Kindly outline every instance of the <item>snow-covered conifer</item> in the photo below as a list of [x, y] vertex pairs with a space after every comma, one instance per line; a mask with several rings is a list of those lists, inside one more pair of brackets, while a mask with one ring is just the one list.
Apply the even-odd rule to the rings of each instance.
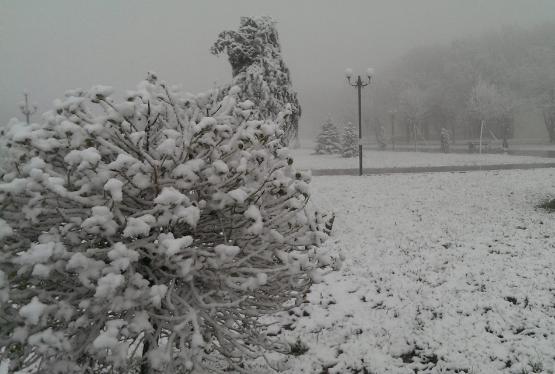
[[342, 139], [342, 156], [347, 158], [354, 157], [358, 155], [358, 138], [356, 134], [354, 125], [349, 121], [344, 128]]
[[233, 79], [232, 83], [228, 88], [223, 90], [223, 94], [227, 93], [228, 89], [236, 85], [241, 87], [240, 100], [250, 100], [254, 102], [257, 112], [252, 114], [259, 118], [276, 120], [281, 123], [283, 134], [282, 139], [286, 145], [291, 141], [298, 141], [298, 124], [301, 113], [301, 108], [295, 91], [293, 91], [289, 70], [283, 60], [275, 22], [269, 17], [242, 17], [237, 31], [230, 30], [221, 32], [211, 49], [214, 55], [227, 54], [232, 70]]
[[[122, 101], [113, 100], [111, 87], [96, 86], [91, 89], [68, 91], [39, 125], [11, 122], [6, 131], [12, 160], [0, 186], [0, 359], [9, 358], [13, 370], [29, 367], [47, 373], [126, 373], [138, 369], [150, 373], [205, 372], [222, 360], [233, 369], [270, 349], [286, 351], [288, 347], [268, 338], [258, 317], [301, 301], [311, 282], [337, 263], [320, 245], [326, 239], [320, 214], [308, 208], [310, 174], [296, 170], [287, 149], [281, 147], [279, 123], [251, 119], [252, 102], [239, 100], [240, 88], [234, 86], [223, 100], [214, 102], [214, 93], [193, 96], [171, 88], [152, 74]], [[205, 114], [220, 106], [224, 109], [209, 117]]]
[[318, 154], [333, 154], [341, 152], [341, 145], [337, 128], [329, 118], [322, 126], [321, 131], [316, 140], [316, 144], [315, 151]]

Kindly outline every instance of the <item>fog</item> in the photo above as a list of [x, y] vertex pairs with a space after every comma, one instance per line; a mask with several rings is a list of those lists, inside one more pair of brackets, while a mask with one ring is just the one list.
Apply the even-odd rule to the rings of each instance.
[[[376, 80], [380, 79], [380, 69], [413, 47], [448, 42], [465, 35], [474, 35], [506, 25], [528, 26], [555, 19], [555, 2], [551, 0], [502, 0], [472, 1], [465, 0], [383, 1], [282, 0], [278, 1], [245, 0], [237, 1], [145, 1], [111, 1], [107, 0], [89, 1], [62, 0], [50, 1], [16, 1], [0, 0], [0, 122], [5, 123], [13, 116], [21, 116], [18, 107], [23, 89], [29, 91], [40, 112], [50, 109], [52, 100], [62, 95], [66, 89], [80, 87], [87, 88], [96, 83], [112, 85], [120, 91], [132, 88], [152, 69], [170, 83], [181, 84], [193, 93], [231, 81], [231, 70], [225, 58], [212, 56], [208, 50], [220, 31], [237, 28], [241, 15], [270, 15], [277, 21], [284, 59], [290, 69], [294, 88], [298, 91], [303, 113], [300, 124], [301, 138], [311, 137], [320, 123], [330, 115], [340, 120], [349, 118], [355, 107], [355, 90], [347, 86], [343, 75], [346, 67], [352, 67], [355, 72], [363, 73], [369, 66], [376, 68]], [[364, 100], [371, 100], [372, 90], [365, 91]]]
[[[0, 374], [81, 373], [187, 373], [381, 373], [551, 373], [555, 372], [555, 0], [0, 0]], [[38, 107], [29, 124], [29, 108], [19, 105], [27, 97]]]

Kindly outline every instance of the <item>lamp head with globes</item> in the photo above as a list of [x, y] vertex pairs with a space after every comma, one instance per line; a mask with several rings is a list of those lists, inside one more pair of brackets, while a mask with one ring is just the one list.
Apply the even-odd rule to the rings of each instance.
[[352, 69], [351, 68], [347, 68], [345, 71], [345, 76], [349, 84], [351, 83], [351, 79], [353, 75], [354, 74]]
[[371, 83], [371, 80], [374, 75], [374, 69], [369, 67], [366, 71], [366, 75], [368, 80], [367, 82], [363, 82], [361, 76], [359, 75], [356, 80], [354, 84], [351, 81], [351, 77], [352, 79], [354, 74], [352, 69], [348, 67], [345, 71], [345, 76], [349, 84], [353, 86], [365, 86]]

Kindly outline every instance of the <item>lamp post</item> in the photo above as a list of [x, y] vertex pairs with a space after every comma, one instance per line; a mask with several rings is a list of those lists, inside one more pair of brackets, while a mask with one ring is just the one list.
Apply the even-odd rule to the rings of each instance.
[[349, 68], [345, 72], [348, 83], [352, 86], [357, 88], [358, 96], [358, 113], [359, 135], [359, 176], [363, 175], [362, 174], [362, 141], [361, 108], [361, 89], [371, 83], [371, 80], [374, 73], [373, 69], [369, 68], [367, 70], [367, 81], [363, 81], [359, 75], [353, 84], [351, 80], [353, 76], [353, 70]]
[[24, 92], [24, 95], [25, 101], [21, 103], [20, 104], [19, 106], [22, 113], [23, 114], [25, 115], [27, 124], [30, 124], [30, 116], [36, 113], [37, 109], [37, 106], [35, 105], [30, 106], [29, 101], [29, 96], [27, 92]]

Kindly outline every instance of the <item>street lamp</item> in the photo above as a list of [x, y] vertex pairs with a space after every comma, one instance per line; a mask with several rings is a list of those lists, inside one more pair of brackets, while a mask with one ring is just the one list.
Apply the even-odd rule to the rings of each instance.
[[374, 70], [372, 68], [368, 68], [366, 72], [367, 80], [363, 82], [359, 74], [354, 84], [351, 80], [353, 76], [353, 70], [349, 68], [345, 72], [346, 78], [349, 84], [350, 85], [357, 88], [358, 94], [358, 104], [359, 142], [359, 175], [362, 176], [362, 136], [361, 113], [361, 91], [362, 87], [369, 85], [374, 74]]
[[37, 105], [30, 105], [29, 100], [29, 94], [26, 92], [24, 92], [24, 97], [25, 101], [19, 104], [20, 109], [23, 115], [24, 114], [25, 115], [27, 124], [30, 124], [30, 116], [36, 113], [37, 109]]

